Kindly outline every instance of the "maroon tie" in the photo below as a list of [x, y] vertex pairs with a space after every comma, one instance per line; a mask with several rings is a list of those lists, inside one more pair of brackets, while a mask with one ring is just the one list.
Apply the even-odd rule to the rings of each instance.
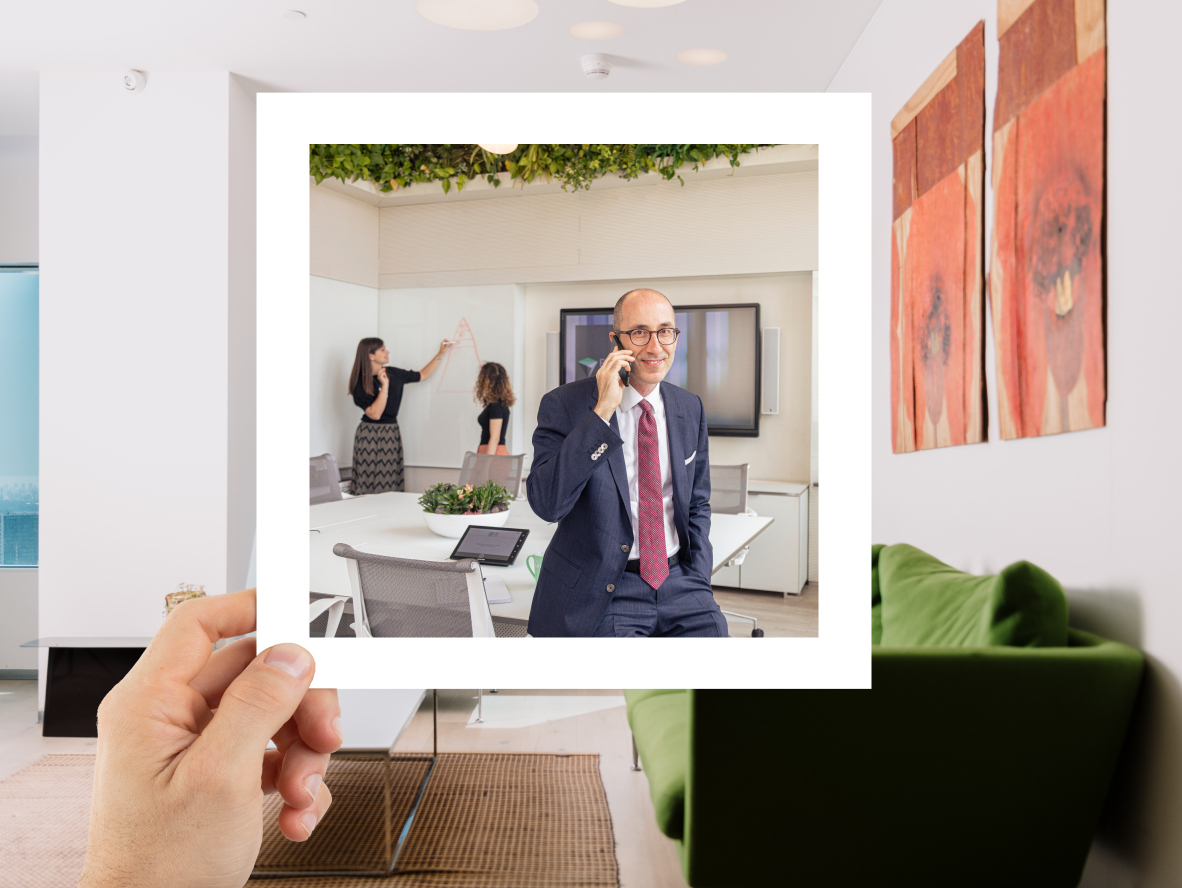
[[647, 400], [641, 400], [639, 404], [643, 412], [639, 423], [637, 441], [639, 570], [641, 578], [655, 590], [664, 582], [669, 572], [665, 541], [661, 470], [659, 458], [659, 441], [652, 406]]

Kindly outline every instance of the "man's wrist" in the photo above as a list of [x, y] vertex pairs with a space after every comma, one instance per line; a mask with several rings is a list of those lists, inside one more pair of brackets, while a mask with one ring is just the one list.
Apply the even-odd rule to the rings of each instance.
[[609, 408], [604, 405], [598, 403], [594, 409], [594, 412], [605, 422], [611, 423], [610, 422], [611, 415], [615, 412], [615, 408]]

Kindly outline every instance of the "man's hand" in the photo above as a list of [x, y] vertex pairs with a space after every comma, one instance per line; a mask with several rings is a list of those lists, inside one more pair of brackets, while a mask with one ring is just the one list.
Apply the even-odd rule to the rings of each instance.
[[623, 369], [627, 370], [634, 359], [631, 349], [616, 349], [609, 354], [597, 372], [596, 377], [599, 392], [598, 401], [594, 412], [606, 421], [610, 422], [611, 415], [615, 412], [621, 400], [624, 386], [619, 377], [619, 370]]
[[[256, 657], [254, 638], [244, 638], [214, 653], [211, 643], [255, 629], [255, 590], [186, 601], [173, 611], [133, 669], [103, 700], [98, 713], [98, 746], [88, 848], [80, 888], [147, 886], [244, 886], [261, 845], [263, 793], [280, 792], [285, 803], [279, 817], [280, 830], [293, 842], [306, 839], [331, 803], [331, 794], [322, 782], [329, 756], [342, 742], [336, 690], [308, 690], [316, 668], [309, 652], [295, 644], [277, 644]], [[266, 750], [267, 740], [274, 739], [277, 750]]]

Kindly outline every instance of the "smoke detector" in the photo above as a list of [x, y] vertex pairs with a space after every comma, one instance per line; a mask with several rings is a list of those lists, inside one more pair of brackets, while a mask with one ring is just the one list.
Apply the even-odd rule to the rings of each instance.
[[608, 56], [603, 54], [595, 53], [581, 56], [581, 63], [584, 74], [588, 79], [597, 80], [607, 78], [611, 72], [612, 64]]
[[136, 70], [128, 70], [123, 76], [123, 84], [125, 89], [132, 93], [139, 93], [143, 91], [146, 85], [146, 76], [142, 71]]

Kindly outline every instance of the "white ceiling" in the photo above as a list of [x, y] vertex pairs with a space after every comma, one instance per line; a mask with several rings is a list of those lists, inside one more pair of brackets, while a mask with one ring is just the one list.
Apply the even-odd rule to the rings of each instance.
[[[883, 0], [689, 0], [667, 8], [630, 9], [602, 0], [538, 0], [539, 15], [522, 27], [496, 32], [459, 31], [431, 24], [416, 14], [413, 0], [210, 0], [192, 5], [169, 0], [25, 2], [0, 0], [0, 31], [5, 35], [0, 67], [0, 136], [37, 134], [37, 71], [228, 70], [240, 76], [252, 91], [341, 92], [564, 92], [825, 91]], [[598, 42], [571, 37], [569, 27], [587, 21], [609, 21], [623, 26], [622, 36]], [[578, 57], [589, 52], [607, 53], [615, 62], [610, 78], [593, 82], [583, 77]], [[721, 65], [689, 68], [673, 61], [678, 52], [695, 48], [720, 49], [729, 56]], [[305, 11], [307, 18], [293, 22], [280, 14], [289, 8]]]

